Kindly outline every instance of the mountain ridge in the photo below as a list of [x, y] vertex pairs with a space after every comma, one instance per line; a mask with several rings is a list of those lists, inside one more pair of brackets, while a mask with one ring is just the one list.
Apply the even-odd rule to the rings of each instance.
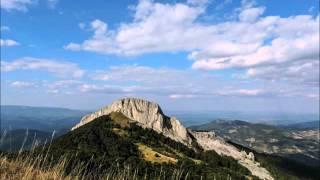
[[243, 151], [241, 151], [226, 142], [221, 138], [206, 132], [198, 132], [187, 129], [180, 122], [180, 121], [173, 117], [169, 117], [164, 114], [158, 104], [141, 99], [135, 98], [126, 98], [114, 101], [111, 105], [105, 107], [91, 114], [84, 116], [78, 124], [71, 129], [72, 131], [102, 116], [107, 115], [113, 112], [121, 112], [125, 116], [137, 122], [138, 125], [144, 128], [149, 128], [161, 133], [165, 136], [170, 138], [187, 146], [192, 147], [196, 143], [206, 151], [212, 150], [216, 151], [220, 155], [230, 156], [235, 159], [242, 165], [250, 170], [252, 174], [261, 178], [262, 179], [273, 179], [269, 172], [265, 168], [261, 167], [259, 163], [254, 161], [254, 155], [251, 153], [247, 154]]

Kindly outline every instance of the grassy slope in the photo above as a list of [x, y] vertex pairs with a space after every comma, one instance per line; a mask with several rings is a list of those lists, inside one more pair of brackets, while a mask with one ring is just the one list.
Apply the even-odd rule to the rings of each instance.
[[[209, 179], [224, 179], [229, 176], [235, 179], [244, 179], [249, 176], [251, 176], [249, 171], [240, 165], [232, 158], [220, 156], [214, 152], [201, 152], [197, 153], [184, 145], [174, 141], [150, 129], [144, 129], [136, 125], [119, 113], [114, 113], [109, 116], [103, 116], [90, 123], [64, 135], [54, 140], [52, 144], [43, 151], [41, 147], [37, 149], [36, 155], [49, 149], [48, 158], [51, 163], [55, 164], [63, 157], [68, 159], [68, 163], [66, 166], [66, 173], [70, 172], [74, 166], [85, 162], [87, 171], [96, 174], [103, 174], [114, 169], [124, 169], [127, 167], [134, 167], [131, 171], [137, 171], [137, 176], [142, 177], [146, 176], [150, 179], [157, 177], [170, 178], [174, 176], [177, 172], [181, 172], [181, 176], [187, 176], [194, 179], [202, 178]], [[146, 158], [146, 150], [148, 154]]]

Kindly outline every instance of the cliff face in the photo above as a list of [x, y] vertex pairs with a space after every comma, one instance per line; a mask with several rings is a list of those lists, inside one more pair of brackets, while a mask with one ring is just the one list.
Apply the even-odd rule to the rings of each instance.
[[245, 151], [241, 151], [234, 146], [224, 141], [224, 139], [215, 135], [213, 132], [200, 132], [190, 131], [190, 132], [195, 138], [198, 144], [205, 150], [212, 150], [216, 151], [219, 155], [222, 155], [229, 156], [237, 160], [239, 164], [243, 165], [245, 167], [249, 170], [250, 170], [252, 174], [260, 178], [261, 179], [272, 180], [273, 178], [270, 174], [265, 168], [261, 167], [259, 162], [255, 162], [254, 154], [251, 152], [248, 153], [248, 155]]
[[127, 117], [132, 120], [138, 123], [139, 126], [146, 128], [150, 128], [174, 140], [182, 143], [192, 148], [192, 140], [195, 139], [198, 144], [205, 150], [213, 150], [222, 155], [230, 156], [237, 160], [241, 164], [249, 169], [253, 175], [260, 177], [262, 179], [266, 179], [270, 180], [273, 179], [268, 171], [264, 168], [260, 167], [259, 163], [255, 162], [253, 153], [245, 154], [247, 153], [241, 151], [232, 145], [225, 142], [222, 137], [217, 137], [214, 133], [210, 132], [198, 132], [187, 129], [180, 123], [180, 121], [173, 117], [169, 117], [164, 114], [158, 104], [144, 100], [135, 98], [126, 98], [115, 101], [110, 105], [84, 117], [81, 120], [72, 130], [92, 121], [101, 116], [109, 114], [113, 112], [120, 112]]
[[77, 128], [101, 116], [110, 114], [112, 112], [120, 112], [129, 118], [136, 122], [141, 126], [146, 128], [150, 128], [160, 133], [163, 133], [164, 135], [184, 144], [191, 145], [192, 140], [188, 134], [187, 129], [183, 126], [181, 124], [177, 119], [173, 117], [171, 118], [165, 115], [158, 104], [144, 100], [135, 98], [126, 98], [115, 101], [110, 105], [84, 117], [81, 120], [76, 126], [72, 128], [72, 130]]

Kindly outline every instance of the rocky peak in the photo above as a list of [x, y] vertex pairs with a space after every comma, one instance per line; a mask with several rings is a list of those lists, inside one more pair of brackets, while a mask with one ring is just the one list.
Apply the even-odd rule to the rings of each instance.
[[71, 129], [73, 130], [101, 116], [110, 114], [112, 112], [120, 112], [132, 120], [137, 122], [141, 126], [146, 128], [150, 128], [158, 132], [162, 133], [166, 136], [190, 146], [192, 140], [189, 136], [185, 127], [181, 125], [181, 124], [176, 118], [172, 117], [172, 118], [165, 115], [162, 111], [159, 105], [156, 103], [136, 98], [125, 98], [113, 102], [112, 104], [82, 118], [80, 122], [74, 127]]

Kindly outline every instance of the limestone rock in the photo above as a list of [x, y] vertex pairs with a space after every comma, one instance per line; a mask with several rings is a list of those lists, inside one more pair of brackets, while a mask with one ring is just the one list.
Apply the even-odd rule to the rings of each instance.
[[255, 158], [253, 153], [251, 152], [249, 152], [247, 158], [252, 161], [254, 162]]
[[238, 160], [239, 164], [243, 165], [245, 167], [254, 175], [260, 178], [261, 179], [269, 180], [273, 180], [273, 178], [270, 174], [265, 168], [261, 167], [259, 163], [254, 162], [254, 156], [252, 152], [251, 152], [247, 155], [246, 151], [241, 151], [234, 146], [224, 141], [224, 139], [220, 137], [216, 136], [213, 135], [212, 132], [198, 132], [190, 131], [190, 132], [195, 138], [198, 144], [205, 150], [212, 150], [216, 151], [219, 155], [223, 155], [232, 157], [236, 160]]
[[88, 115], [82, 118], [80, 122], [74, 127], [71, 129], [73, 130], [101, 116], [110, 114], [112, 112], [120, 112], [129, 118], [137, 122], [141, 126], [145, 128], [150, 128], [158, 132], [162, 133], [166, 136], [171, 138], [186, 145], [191, 145], [192, 141], [191, 137], [188, 135], [187, 130], [177, 119], [173, 117], [171, 118], [165, 115], [158, 104], [144, 100], [135, 98], [124, 98], [126, 99], [121, 99], [113, 102], [111, 105], [101, 109], [98, 111]]

